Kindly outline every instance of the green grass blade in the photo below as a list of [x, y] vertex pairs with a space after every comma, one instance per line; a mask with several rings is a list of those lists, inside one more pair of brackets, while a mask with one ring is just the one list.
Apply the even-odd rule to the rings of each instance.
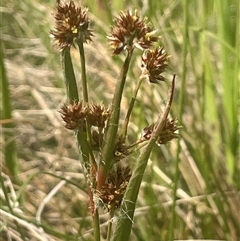
[[126, 78], [130, 63], [132, 55], [132, 52], [128, 52], [128, 54], [123, 65], [120, 76], [116, 85], [112, 103], [112, 112], [108, 123], [105, 144], [102, 153], [102, 160], [101, 160], [99, 173], [98, 180], [98, 188], [99, 190], [104, 183], [109, 169], [112, 164], [112, 157], [114, 153], [115, 144], [117, 135], [119, 120], [120, 112], [120, 108], [122, 96], [123, 91], [126, 80]]
[[4, 147], [5, 162], [10, 174], [13, 178], [16, 181], [20, 181], [18, 180], [19, 170], [18, 163], [16, 146], [15, 139], [15, 135], [14, 130], [15, 126], [13, 122], [12, 121], [12, 116], [11, 99], [9, 89], [8, 79], [6, 74], [6, 70], [4, 64], [4, 59], [2, 45], [2, 41], [0, 44], [0, 61], [1, 83], [1, 88], [2, 110], [2, 119], [10, 120], [9, 121], [9, 123], [2, 124], [6, 131], [3, 132], [5, 144]]
[[116, 241], [129, 240], [129, 236], [130, 236], [135, 208], [137, 198], [139, 190], [143, 175], [145, 171], [147, 163], [148, 160], [152, 149], [155, 143], [155, 140], [151, 140], [151, 142], [145, 147], [140, 156], [136, 167], [133, 173], [127, 188], [124, 200], [123, 208], [124, 216], [119, 219], [116, 226], [116, 229], [111, 240], [112, 241]]
[[154, 130], [150, 139], [148, 143], [144, 148], [139, 157], [126, 191], [124, 198], [124, 202], [122, 206], [123, 217], [118, 220], [115, 231], [111, 240], [112, 241], [116, 241], [129, 240], [130, 234], [131, 232], [136, 202], [142, 180], [147, 164], [149, 158], [158, 136], [160, 135], [164, 126], [170, 110], [172, 102], [175, 84], [175, 75], [173, 79], [170, 97], [167, 105], [163, 114], [159, 116], [159, 117], [155, 125]]
[[81, 40], [77, 42], [79, 49], [80, 54], [81, 68], [81, 76], [82, 84], [83, 98], [84, 102], [88, 102], [88, 93], [87, 82], [86, 71], [86, 67], [85, 56], [83, 43], [82, 38]]
[[[228, 170], [229, 180], [233, 181], [232, 180], [234, 172], [236, 167], [235, 160], [237, 154], [238, 146], [238, 130], [237, 115], [236, 117], [237, 109], [236, 104], [238, 100], [238, 83], [239, 66], [239, 62], [238, 57], [233, 56], [225, 45], [221, 45], [221, 53], [222, 67], [220, 71], [220, 76], [223, 89], [224, 90], [222, 98], [225, 118], [225, 124], [224, 135], [226, 142], [225, 146], [226, 156], [226, 165]], [[218, 16], [217, 18], [218, 32], [219, 37], [225, 42], [234, 48], [239, 48], [239, 39], [236, 37], [240, 34], [236, 31], [239, 30], [239, 2], [230, 0], [228, 1], [222, 1], [218, 0], [216, 3], [216, 8]], [[235, 11], [232, 11], [234, 5]], [[234, 66], [236, 68], [231, 68]]]
[[67, 98], [70, 104], [71, 103], [79, 100], [78, 91], [76, 80], [74, 72], [73, 66], [69, 49], [66, 49], [62, 51], [62, 62], [64, 73], [65, 85], [67, 94]]
[[[186, 66], [187, 60], [187, 52], [189, 44], [188, 33], [189, 24], [188, 21], [189, 16], [188, 13], [188, 4], [189, 4], [188, 0], [185, 0], [183, 4], [184, 22], [183, 43], [184, 43], [183, 48], [182, 74], [179, 101], [179, 114], [178, 121], [179, 119], [179, 124], [182, 125], [182, 118], [184, 107], [185, 91], [186, 78], [187, 70]], [[174, 238], [174, 234], [176, 219], [176, 213], [175, 211], [176, 207], [177, 191], [180, 173], [179, 170], [180, 156], [180, 152], [181, 148], [180, 145], [180, 141], [178, 141], [175, 166], [174, 171], [175, 171], [174, 175], [173, 188], [173, 201], [171, 210], [172, 212], [170, 227], [169, 234], [169, 240], [172, 241]]]

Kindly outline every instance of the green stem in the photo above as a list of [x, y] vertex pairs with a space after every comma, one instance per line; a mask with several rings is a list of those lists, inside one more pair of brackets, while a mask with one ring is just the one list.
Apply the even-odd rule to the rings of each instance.
[[88, 90], [87, 86], [86, 69], [85, 56], [83, 44], [83, 41], [81, 39], [77, 42], [79, 49], [80, 54], [81, 68], [81, 78], [82, 84], [83, 98], [84, 102], [88, 103]]
[[131, 114], [135, 103], [138, 92], [142, 82], [144, 78], [145, 77], [141, 76], [140, 77], [138, 80], [138, 82], [135, 89], [134, 94], [131, 100], [128, 111], [126, 117], [124, 121], [123, 127], [121, 132], [120, 135], [121, 137], [121, 135], [125, 137], [127, 136], [127, 129]]
[[101, 237], [100, 233], [100, 229], [99, 216], [98, 210], [96, 208], [93, 219], [94, 223], [94, 241], [100, 241], [100, 237]]
[[114, 153], [116, 138], [117, 140], [117, 135], [119, 120], [120, 111], [120, 107], [122, 96], [128, 70], [132, 55], [132, 51], [128, 52], [128, 53], [122, 68], [120, 75], [120, 80], [117, 82], [111, 109], [112, 111], [107, 127], [107, 130], [105, 143], [103, 148], [101, 161], [99, 170], [98, 181], [98, 190], [100, 190], [106, 179], [108, 171], [112, 163], [112, 158]]
[[0, 44], [0, 66], [1, 80], [0, 84], [1, 88], [2, 113], [2, 119], [10, 120], [9, 121], [9, 123], [2, 124], [5, 129], [3, 133], [5, 145], [4, 143], [4, 150], [5, 162], [10, 174], [10, 175], [15, 183], [20, 183], [19, 176], [18, 178], [19, 173], [19, 169], [17, 157], [17, 153], [15, 139], [15, 126], [13, 122], [11, 121], [12, 117], [12, 113], [11, 100], [9, 88], [8, 80], [5, 67], [4, 64], [4, 59], [2, 47], [1, 41]]
[[[85, 103], [88, 103], [89, 99], [88, 98], [88, 89], [87, 85], [86, 68], [85, 55], [84, 51], [83, 42], [81, 37], [77, 43], [79, 48], [80, 55], [81, 67], [81, 77], [82, 85], [83, 99]], [[88, 141], [90, 146], [91, 146], [92, 140], [91, 131], [91, 127], [88, 122], [86, 122], [87, 138]], [[95, 164], [94, 157], [93, 159], [93, 154], [91, 148], [89, 149], [91, 156], [92, 164]]]
[[108, 225], [107, 240], [108, 241], [110, 241], [111, 236], [112, 232], [112, 220], [111, 219], [113, 218], [115, 209], [114, 208], [110, 210], [110, 219]]
[[168, 115], [171, 107], [173, 97], [175, 82], [175, 75], [172, 82], [172, 87], [170, 97], [167, 105], [163, 115], [159, 116], [154, 128], [151, 138], [146, 146], [141, 153], [139, 157], [131, 178], [126, 191], [124, 198], [125, 202], [122, 206], [122, 212], [126, 217], [119, 219], [116, 225], [116, 229], [112, 238], [111, 241], [120, 241], [124, 240], [125, 241], [129, 240], [135, 208], [135, 206], [140, 186], [147, 164], [150, 155], [153, 147], [158, 137], [161, 133], [163, 129]]
[[[224, 137], [224, 145], [226, 154], [225, 159], [226, 166], [228, 173], [228, 181], [233, 183], [233, 176], [236, 171], [236, 157], [239, 149], [238, 136], [238, 122], [236, 114], [238, 112], [236, 103], [238, 102], [239, 80], [239, 51], [236, 59], [229, 51], [227, 45], [231, 46], [233, 49], [237, 50], [239, 41], [239, 7], [236, 2], [233, 9], [235, 9], [234, 13], [229, 9], [232, 8], [230, 1], [223, 1], [217, 0], [215, 4], [218, 16], [217, 21], [218, 36], [225, 44], [220, 44], [220, 55], [222, 66], [219, 72], [219, 78], [222, 84], [224, 91], [222, 94], [223, 107], [224, 115], [224, 127], [223, 131]], [[231, 21], [231, 19], [235, 19], [235, 21]], [[234, 68], [236, 65], [237, 69]]]
[[[69, 102], [71, 103], [75, 101], [79, 101], [78, 90], [75, 76], [72, 62], [70, 53], [70, 49], [66, 48], [63, 52], [62, 50], [62, 57], [65, 82], [66, 89], [68, 101]], [[83, 130], [81, 129], [75, 132], [78, 145], [79, 149], [82, 153], [82, 156], [85, 168], [89, 168], [86, 166], [89, 165], [89, 154], [90, 156], [90, 160], [92, 160], [92, 163], [95, 163], [91, 149], [88, 144], [87, 140], [87, 136], [85, 135]], [[84, 52], [79, 56], [83, 56], [82, 61], [81, 59], [82, 67], [82, 77], [85, 83], [84, 86], [86, 83], [86, 74], [85, 65]], [[87, 96], [87, 88], [82, 88], [86, 90], [83, 92], [85, 101], [87, 101], [88, 97]], [[79, 45], [83, 47], [81, 44]]]
[[86, 169], [89, 169], [89, 148], [88, 143], [86, 138], [87, 138], [86, 132], [83, 131], [82, 128], [80, 129], [75, 131], [75, 133], [76, 137], [79, 150], [80, 152], [81, 150], [81, 154], [83, 159], [84, 166], [82, 166]]
[[[82, 158], [81, 162], [84, 172], [86, 178], [86, 180], [89, 173], [89, 171], [95, 164], [95, 160], [92, 151], [91, 147], [90, 147], [88, 142], [88, 138], [90, 135], [90, 128], [87, 124], [86, 126], [87, 130], [87, 133], [84, 131], [82, 127], [81, 127], [77, 130], [75, 132], [78, 148], [81, 154]], [[78, 90], [75, 76], [73, 66], [69, 49], [66, 49], [62, 52], [63, 66], [65, 81], [65, 83], [68, 101], [70, 103], [77, 101], [78, 102], [79, 101]], [[83, 92], [85, 103], [88, 99], [86, 85], [86, 74], [85, 65], [84, 52], [80, 52], [82, 53], [79, 55], [84, 57], [81, 57], [82, 69], [82, 76], [83, 82], [83, 86], [86, 86], [83, 88]], [[84, 50], [80, 47], [83, 47], [83, 45], [79, 44], [81, 51], [83, 51]], [[91, 176], [91, 182], [93, 182], [93, 178]]]
[[[188, 39], [188, 4], [188, 0], [187, 0], [185, 1], [184, 2], [184, 31], [184, 38], [183, 55], [183, 59], [182, 63], [183, 63], [182, 69], [183, 67], [182, 73], [181, 88], [179, 100], [179, 115], [178, 120], [181, 127], [182, 123], [182, 117], [184, 101], [185, 90], [186, 74], [186, 67]], [[173, 201], [171, 211], [172, 215], [171, 219], [169, 235], [169, 241], [173, 241], [174, 239], [174, 232], [176, 219], [175, 206], [176, 208], [177, 191], [178, 183], [180, 172], [179, 173], [180, 152], [181, 148], [180, 145], [180, 141], [178, 141], [175, 166], [175, 172], [173, 184]]]
[[71, 58], [70, 53], [70, 49], [66, 48], [68, 49], [63, 50], [62, 53], [62, 62], [64, 74], [65, 84], [68, 102], [71, 103], [72, 103], [75, 101], [79, 102], [78, 90], [75, 76]]

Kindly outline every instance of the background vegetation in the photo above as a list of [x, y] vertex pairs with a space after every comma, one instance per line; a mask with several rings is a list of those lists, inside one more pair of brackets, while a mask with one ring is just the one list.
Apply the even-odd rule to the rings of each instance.
[[[119, 11], [129, 8], [138, 9], [142, 16], [147, 16], [162, 37], [162, 42], [171, 58], [171, 68], [166, 78], [170, 80], [173, 72], [177, 74], [177, 84], [171, 115], [178, 118], [182, 126], [180, 142], [174, 141], [166, 146], [155, 147], [148, 164], [138, 199], [131, 240], [151, 240], [155, 241], [168, 240], [170, 231], [174, 229], [174, 239], [179, 240], [211, 239], [238, 241], [240, 236], [240, 213], [239, 209], [240, 197], [239, 126], [240, 114], [239, 110], [240, 58], [240, 4], [238, 0], [215, 0], [136, 1], [123, 1], [113, 0], [109, 6], [106, 1], [81, 1], [80, 5], [89, 7], [89, 12], [95, 36], [93, 43], [86, 45], [87, 65], [89, 80], [90, 98], [108, 104], [114, 89], [115, 78], [119, 73], [122, 59], [111, 56], [105, 35], [110, 31], [112, 19]], [[89, 215], [88, 202], [84, 177], [81, 170], [76, 144], [71, 132], [64, 129], [58, 111], [65, 100], [60, 59], [59, 54], [53, 48], [49, 33], [53, 27], [53, 15], [55, 1], [25, 0], [27, 1], [1, 0], [1, 133], [1, 165], [0, 216], [2, 240], [43, 240], [92, 240], [92, 221]], [[167, 100], [167, 91], [170, 81], [152, 87], [146, 82], [141, 90], [131, 122], [129, 137], [134, 139], [141, 134], [142, 128], [154, 121]], [[132, 93], [135, 82], [139, 75], [140, 59], [136, 57], [133, 62], [125, 90], [126, 97]], [[174, 228], [170, 225], [172, 221], [173, 183], [177, 181], [178, 185], [175, 207], [176, 218]], [[101, 218], [102, 235], [106, 238], [107, 214], [103, 211]], [[127, 111], [128, 101], [125, 97], [122, 104], [122, 112]], [[80, 62], [77, 50], [74, 62]], [[76, 75], [80, 79], [80, 68]], [[181, 148], [178, 154], [178, 144]], [[134, 165], [134, 157], [131, 164]]]

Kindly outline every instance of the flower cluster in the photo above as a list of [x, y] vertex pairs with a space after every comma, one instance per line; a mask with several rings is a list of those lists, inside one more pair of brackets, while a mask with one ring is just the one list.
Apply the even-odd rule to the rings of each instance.
[[131, 151], [129, 151], [129, 147], [125, 144], [125, 138], [119, 135], [117, 139], [116, 145], [115, 147], [115, 151], [114, 155], [115, 163], [126, 157], [131, 154]]
[[131, 176], [131, 171], [129, 166], [124, 167], [120, 165], [118, 165], [116, 169], [117, 170], [112, 170], [109, 175], [106, 183], [102, 188], [99, 193], [99, 197], [102, 202], [104, 203], [105, 207], [107, 207], [108, 211], [111, 211], [116, 209], [120, 206], [125, 192]]
[[103, 105], [89, 104], [88, 106], [87, 119], [88, 123], [93, 126], [100, 127], [98, 128], [103, 128], [105, 127], [105, 123], [108, 118], [109, 118], [110, 114], [110, 113], [109, 109], [104, 107]]
[[[91, 103], [74, 102], [73, 104], [65, 105], [61, 108], [60, 113], [62, 118], [65, 123], [64, 124], [65, 128], [72, 130], [77, 129], [81, 127], [83, 131], [86, 131], [86, 122], [91, 126], [97, 128], [91, 128], [91, 147], [96, 151], [100, 151], [103, 143], [106, 123], [109, 118], [110, 114], [110, 110], [103, 105], [99, 105]], [[128, 147], [125, 143], [125, 138], [118, 136], [116, 141], [114, 154], [113, 157], [113, 163], [116, 163], [131, 154]]]
[[151, 49], [145, 50], [145, 51], [142, 56], [142, 67], [141, 65], [142, 71], [142, 75], [146, 77], [149, 81], [151, 83], [158, 83], [158, 81], [164, 81], [165, 79], [162, 75], [162, 74], [166, 69], [168, 66], [168, 61], [170, 56], [166, 54], [165, 49], [164, 51], [163, 47], [159, 47], [155, 49]]
[[109, 109], [102, 105], [88, 104], [84, 104], [81, 102], [76, 103], [76, 102], [68, 105], [64, 105], [59, 112], [60, 112], [61, 116], [65, 123], [64, 126], [68, 129], [72, 130], [76, 129], [86, 121], [91, 125], [94, 126], [101, 128], [105, 127], [105, 124], [110, 114]]
[[[131, 170], [129, 166], [123, 166], [122, 159], [129, 160], [129, 156], [136, 150], [141, 147], [140, 143], [150, 139], [154, 130], [155, 125], [153, 124], [144, 128], [143, 135], [141, 139], [134, 143], [127, 145], [127, 130], [137, 93], [144, 78], [151, 83], [158, 83], [165, 80], [163, 73], [168, 66], [169, 55], [167, 55], [163, 47], [153, 47], [159, 38], [155, 36], [155, 31], [149, 23], [146, 18], [141, 19], [136, 11], [121, 12], [115, 20], [111, 33], [108, 37], [110, 47], [115, 55], [119, 54], [126, 50], [128, 54], [118, 80], [120, 84], [116, 88], [112, 103], [112, 110], [101, 104], [88, 103], [88, 98], [84, 98], [84, 102], [71, 102], [74, 98], [73, 94], [68, 96], [68, 100], [70, 104], [63, 106], [60, 111], [61, 116], [67, 129], [76, 130], [78, 144], [81, 148], [85, 175], [87, 179], [89, 190], [91, 213], [95, 216], [95, 211], [100, 200], [111, 214], [120, 206], [131, 176]], [[83, 43], [92, 40], [93, 33], [89, 27], [90, 21], [87, 16], [87, 9], [76, 6], [73, 0], [69, 0], [69, 3], [60, 3], [61, 0], [57, 0], [57, 6], [55, 15], [56, 27], [51, 33], [55, 41], [55, 45], [61, 50], [68, 49], [76, 43], [79, 47], [82, 67], [82, 80], [83, 96], [86, 97], [87, 89], [87, 83], [84, 53], [82, 50]], [[132, 99], [121, 131], [119, 131], [121, 99], [127, 74], [130, 64], [132, 53], [135, 48], [143, 50], [141, 67], [142, 73], [136, 86], [136, 90]], [[166, 118], [164, 127], [159, 135], [160, 130], [157, 130], [157, 144], [164, 144], [179, 136], [175, 133], [180, 127], [176, 125], [176, 119], [170, 120]], [[67, 82], [74, 74], [74, 70], [70, 68], [64, 71], [68, 74]], [[67, 51], [63, 51], [63, 54], [72, 54]], [[70, 61], [66, 57], [63, 61]], [[94, 199], [94, 195], [98, 196], [98, 199]], [[76, 82], [75, 78], [72, 79]]]
[[82, 125], [87, 114], [87, 110], [86, 106], [82, 106], [84, 105], [80, 102], [79, 103], [75, 103], [68, 105], [64, 105], [59, 112], [60, 112], [61, 116], [65, 123], [64, 126], [68, 129], [72, 130], [76, 129], [81, 125]]
[[108, 36], [109, 43], [113, 51], [113, 54], [120, 54], [124, 50], [132, 51], [134, 47], [138, 47], [144, 49], [146, 49], [152, 46], [152, 44], [158, 40], [158, 38], [154, 36], [155, 32], [152, 27], [148, 24], [146, 19], [141, 20], [137, 12], [128, 11], [126, 12], [121, 12], [119, 17], [115, 19], [115, 24], [112, 28], [111, 34], [112, 35]]
[[[160, 135], [157, 139], [157, 144], [165, 144], [173, 139], [177, 138], [180, 136], [176, 133], [174, 133], [182, 127], [176, 125], [177, 121], [176, 119], [172, 119], [171, 122], [168, 118]], [[143, 129], [143, 138], [146, 138], [144, 139], [149, 140], [150, 139], [155, 125], [153, 124], [151, 124]]]
[[87, 8], [76, 7], [74, 1], [70, 0], [69, 4], [65, 3], [61, 5], [59, 0], [57, 7], [56, 12], [54, 16], [56, 21], [56, 25], [55, 30], [51, 31], [51, 33], [55, 41], [55, 45], [61, 50], [62, 50], [68, 47], [74, 46], [74, 42], [81, 38], [82, 42], [92, 41], [91, 37], [93, 36], [92, 32], [89, 28], [89, 24], [90, 22], [87, 16]]

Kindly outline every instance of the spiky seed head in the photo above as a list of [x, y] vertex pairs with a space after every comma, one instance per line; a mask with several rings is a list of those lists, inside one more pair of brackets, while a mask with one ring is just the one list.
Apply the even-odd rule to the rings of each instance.
[[113, 54], [120, 54], [123, 50], [132, 51], [136, 47], [143, 49], [146, 49], [152, 46], [152, 44], [158, 40], [158, 38], [154, 36], [155, 32], [148, 22], [146, 18], [142, 19], [138, 15], [137, 11], [128, 11], [124, 12], [121, 12], [119, 16], [115, 19], [115, 23], [112, 29], [111, 33], [108, 37], [109, 43], [113, 51]]
[[85, 118], [87, 114], [88, 108], [83, 105], [82, 102], [77, 102], [79, 103], [74, 102], [74, 103], [68, 105], [64, 105], [59, 112], [60, 112], [62, 118], [65, 123], [64, 126], [68, 129], [73, 130], [79, 127], [79, 125], [83, 123]]
[[95, 126], [100, 128], [104, 128], [105, 126], [105, 124], [110, 115], [110, 110], [103, 105], [99, 104], [89, 104], [89, 108], [86, 119], [90, 125]]
[[130, 179], [131, 175], [131, 170], [129, 166], [124, 167], [120, 165], [118, 165], [116, 169], [115, 169], [110, 172], [106, 183], [101, 189], [99, 197], [103, 203], [104, 203], [108, 210], [109, 211], [113, 211], [115, 210], [121, 205], [123, 197]]
[[61, 4], [59, 0], [57, 6], [54, 16], [56, 25], [55, 29], [50, 32], [53, 38], [54, 38], [54, 42], [58, 49], [61, 50], [73, 46], [75, 42], [80, 40], [84, 42], [91, 41], [93, 36], [92, 31], [89, 27], [90, 21], [87, 16], [87, 8], [82, 8], [75, 5], [74, 1], [71, 0], [68, 4], [66, 3]]
[[[161, 144], [165, 144], [173, 139], [178, 138], [179, 138], [179, 135], [176, 133], [174, 133], [182, 127], [175, 124], [177, 123], [177, 119], [173, 119], [171, 120], [167, 119], [163, 129], [161, 133], [158, 137], [156, 143], [160, 145]], [[154, 128], [154, 124], [152, 124], [144, 128], [143, 133], [143, 137], [147, 140], [149, 140], [150, 139]]]
[[158, 81], [164, 81], [165, 79], [162, 75], [162, 74], [166, 69], [168, 66], [168, 62], [170, 57], [165, 51], [162, 47], [156, 47], [158, 48], [145, 50], [142, 56], [142, 63], [141, 67], [142, 71], [142, 76], [143, 76], [151, 83], [158, 83]]

